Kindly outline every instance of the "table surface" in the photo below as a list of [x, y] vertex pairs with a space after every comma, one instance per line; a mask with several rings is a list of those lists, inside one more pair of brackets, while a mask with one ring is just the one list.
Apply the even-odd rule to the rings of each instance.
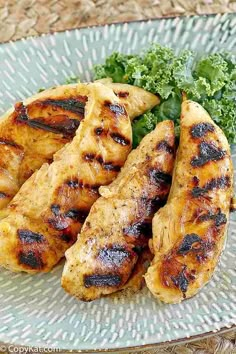
[[[74, 28], [82, 26], [115, 22], [145, 19], [159, 17], [180, 15], [201, 14], [236, 12], [236, 0], [190, 0], [120, 0], [71, 0], [67, 1], [63, 0], [0, 0], [0, 42], [6, 42], [10, 40], [16, 40], [28, 36]], [[141, 352], [144, 354], [162, 354], [166, 353], [187, 354], [209, 354], [213, 353], [226, 354], [236, 353], [236, 331], [231, 331], [224, 334], [216, 335], [204, 340], [199, 340], [188, 344]], [[4, 353], [8, 353], [7, 349]]]

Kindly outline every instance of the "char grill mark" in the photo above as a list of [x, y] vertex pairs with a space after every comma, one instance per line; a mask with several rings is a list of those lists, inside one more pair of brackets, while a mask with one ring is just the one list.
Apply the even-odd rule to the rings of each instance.
[[79, 183], [78, 179], [72, 179], [74, 180], [70, 180], [65, 183], [70, 187], [70, 188], [75, 189], [79, 187], [80, 187], [80, 183]]
[[[195, 257], [198, 262], [202, 262], [206, 260], [208, 256], [208, 253], [212, 250], [215, 245], [215, 243], [204, 240], [196, 234], [187, 234], [184, 238], [182, 242], [176, 251], [173, 252], [172, 257], [179, 256], [185, 256], [189, 254], [190, 256], [190, 254]], [[170, 260], [171, 262], [171, 258], [170, 256]]]
[[131, 144], [130, 140], [125, 138], [124, 136], [118, 133], [111, 133], [110, 135], [113, 140], [117, 143], [123, 146], [126, 146]]
[[50, 106], [58, 107], [64, 110], [72, 112], [76, 114], [84, 116], [84, 113], [85, 105], [87, 101], [87, 97], [83, 96], [81, 96], [76, 99], [75, 98], [63, 99], [47, 99], [39, 102], [39, 104], [47, 106], [49, 105]]
[[[76, 222], [83, 223], [86, 218], [88, 214], [88, 210], [84, 209], [72, 208], [65, 212], [64, 213], [60, 213], [60, 206], [56, 204], [51, 205], [51, 210], [54, 215], [50, 218], [48, 219], [48, 223], [49, 223], [51, 227], [58, 231], [62, 231], [67, 229], [69, 226], [72, 220]], [[67, 220], [71, 218], [71, 221]]]
[[149, 221], [145, 221], [141, 220], [143, 221], [138, 221], [135, 223], [134, 223], [123, 229], [123, 231], [125, 235], [137, 238], [150, 238], [152, 234], [151, 222]]
[[70, 180], [65, 183], [69, 188], [73, 189], [77, 190], [75, 189], [81, 188], [88, 189], [92, 191], [97, 193], [100, 186], [99, 184], [94, 184], [84, 183], [83, 181], [79, 181], [76, 177], [76, 179]]
[[31, 268], [32, 269], [42, 269], [44, 265], [41, 257], [41, 253], [36, 251], [29, 251], [23, 252], [22, 250], [19, 254], [19, 263], [22, 264], [23, 264]]
[[60, 236], [61, 238], [64, 242], [69, 243], [73, 240], [73, 237], [68, 233], [63, 232]]
[[200, 138], [205, 136], [208, 132], [214, 132], [215, 128], [213, 124], [209, 123], [201, 123], [193, 125], [191, 129], [191, 133], [192, 137], [196, 138]]
[[27, 123], [30, 126], [34, 128], [38, 128], [44, 130], [57, 134], [61, 134], [65, 137], [68, 138], [72, 138], [74, 135], [80, 124], [80, 121], [75, 119], [71, 119], [66, 116], [64, 116], [62, 121], [58, 122], [51, 122], [50, 123], [48, 119], [41, 118], [29, 120]]
[[81, 180], [79, 183], [79, 187], [82, 188], [88, 189], [96, 193], [98, 193], [98, 190], [100, 186], [100, 184], [95, 184], [83, 183]]
[[116, 96], [118, 96], [120, 98], [127, 98], [129, 96], [129, 92], [121, 91], [116, 93], [115, 92]]
[[178, 249], [177, 254], [185, 255], [186, 254], [191, 250], [193, 249], [193, 245], [196, 243], [200, 244], [199, 243], [201, 242], [201, 238], [196, 234], [192, 233], [193, 234], [187, 234], [184, 238], [181, 244]]
[[194, 167], [200, 167], [211, 161], [217, 161], [223, 159], [226, 154], [226, 152], [221, 149], [216, 147], [213, 143], [203, 142], [202, 141], [199, 145], [199, 155], [193, 158], [192, 157], [191, 164]]
[[94, 129], [95, 134], [98, 136], [100, 136], [103, 132], [104, 131], [102, 127], [98, 127]]
[[170, 254], [164, 258], [163, 263], [161, 269], [161, 280], [164, 286], [168, 288], [170, 288], [174, 287], [180, 289], [184, 296], [184, 298], [190, 281], [194, 279], [194, 275], [193, 275], [187, 270], [187, 266], [186, 265], [181, 263], [177, 260], [175, 256], [177, 254], [173, 253]]
[[203, 187], [204, 188], [197, 187], [195, 187], [193, 188], [191, 193], [194, 198], [196, 198], [204, 196], [208, 191], [208, 190]]
[[45, 239], [43, 235], [38, 233], [32, 232], [31, 230], [25, 229], [20, 229], [16, 231], [21, 242], [25, 244], [42, 243], [46, 240]]
[[84, 222], [88, 214], [88, 210], [75, 208], [73, 208], [69, 210], [64, 214], [66, 218], [69, 218], [79, 222], [82, 223]]
[[102, 165], [105, 170], [110, 171], [119, 172], [121, 168], [119, 165], [113, 165], [113, 163], [111, 162], [104, 162]]
[[134, 239], [135, 246], [146, 247], [148, 240], [152, 235], [152, 227], [151, 222], [154, 214], [159, 208], [165, 204], [166, 194], [162, 197], [156, 197], [152, 198], [140, 197], [139, 208], [140, 212], [145, 211], [145, 213], [142, 217], [137, 220], [134, 220], [131, 224], [124, 228], [123, 227], [123, 232], [126, 237]]
[[209, 212], [205, 214], [199, 216], [199, 220], [202, 222], [210, 220], [214, 220], [215, 224], [216, 227], [220, 227], [220, 226], [225, 224], [227, 223], [227, 219], [225, 214], [221, 212], [220, 208], [217, 213]]
[[133, 247], [133, 251], [139, 256], [141, 255], [144, 249], [144, 248], [139, 245], [135, 245], [137, 246]]
[[28, 125], [33, 128], [40, 129], [51, 132], [57, 134], [63, 134], [63, 136], [69, 138], [73, 137], [80, 124], [80, 119], [75, 119], [70, 118], [65, 114], [59, 114], [57, 120], [53, 116], [46, 119], [42, 117], [35, 119], [31, 119], [28, 115], [27, 111], [27, 107], [24, 106], [22, 102], [15, 105], [16, 121], [24, 123]]
[[108, 102], [105, 102], [104, 106], [108, 108], [115, 116], [126, 115], [127, 115], [126, 111], [124, 107], [124, 106], [121, 105], [117, 103], [118, 104], [111, 104], [113, 103], [106, 101]]
[[158, 143], [156, 149], [157, 147], [157, 150], [169, 152], [167, 153], [172, 154], [174, 153], [174, 151], [173, 147], [170, 146], [167, 141], [163, 140]]
[[91, 286], [100, 287], [107, 287], [105, 286], [112, 287], [118, 286], [121, 284], [122, 280], [120, 276], [116, 274], [96, 274], [92, 275], [88, 275], [84, 276], [84, 284], [86, 288], [93, 287]]
[[87, 161], [91, 162], [96, 161], [100, 164], [103, 168], [104, 169], [108, 171], [112, 171], [119, 172], [121, 168], [122, 167], [118, 165], [114, 165], [112, 161], [104, 161], [102, 156], [100, 155], [96, 156], [95, 154], [91, 153], [86, 153], [83, 158]]
[[150, 178], [152, 183], [159, 185], [160, 183], [161, 187], [163, 185], [170, 185], [172, 180], [172, 176], [169, 174], [168, 174], [156, 169], [150, 169], [149, 174]]
[[48, 219], [48, 222], [52, 228], [58, 231], [61, 231], [67, 229], [68, 225], [69, 226], [68, 222], [63, 215], [64, 214], [59, 215]]
[[161, 268], [161, 272], [162, 282], [164, 286], [169, 287], [173, 285], [181, 290], [184, 294], [187, 290], [188, 286], [191, 281], [195, 279], [196, 270], [189, 270], [186, 265], [183, 264], [183, 258], [187, 256], [192, 258], [192, 260], [201, 263], [205, 262], [209, 256], [210, 252], [214, 249], [215, 245], [215, 241], [208, 241], [203, 239], [196, 234], [186, 234], [179, 246], [175, 248], [166, 256], [164, 258]]
[[161, 196], [156, 197], [152, 199], [148, 199], [146, 204], [146, 208], [148, 215], [152, 216], [153, 215], [154, 215], [157, 210], [162, 207], [166, 204], [167, 194], [164, 194], [161, 198]]
[[149, 218], [152, 217], [159, 208], [164, 206], [166, 201], [167, 195], [167, 193], [165, 193], [161, 196], [159, 196], [152, 198], [143, 197], [143, 195], [140, 199], [139, 208], [140, 210], [144, 210], [146, 211], [145, 215]]
[[171, 277], [171, 278], [175, 286], [181, 290], [183, 294], [185, 294], [187, 290], [189, 284], [189, 280], [185, 272], [187, 267], [185, 266], [184, 265], [181, 271], [178, 275], [179, 276], [173, 277], [175, 276]]
[[11, 146], [16, 148], [20, 148], [21, 147], [14, 142], [6, 139], [1, 138], [0, 141], [0, 145], [6, 145]]
[[207, 192], [216, 189], [222, 189], [230, 187], [230, 177], [228, 176], [220, 176], [222, 177], [214, 178], [212, 179], [205, 184], [205, 186], [201, 187], [197, 186], [192, 189], [192, 196], [197, 198], [198, 197], [204, 196]]
[[9, 197], [6, 193], [2, 192], [0, 192], [0, 199], [8, 198]]
[[96, 155], [93, 153], [85, 153], [83, 157], [85, 161], [92, 161], [95, 159]]
[[113, 245], [109, 247], [105, 247], [99, 251], [98, 258], [103, 264], [113, 267], [117, 267], [121, 266], [124, 261], [128, 259], [131, 255], [129, 251], [127, 250], [122, 246], [117, 245]]
[[51, 206], [51, 210], [55, 216], [59, 216], [60, 212], [60, 206], [57, 204], [52, 204]]
[[212, 190], [216, 188], [219, 189], [224, 189], [226, 187], [230, 187], [230, 177], [228, 176], [222, 176], [218, 178], [214, 178], [209, 181], [205, 186], [206, 189], [208, 190]]

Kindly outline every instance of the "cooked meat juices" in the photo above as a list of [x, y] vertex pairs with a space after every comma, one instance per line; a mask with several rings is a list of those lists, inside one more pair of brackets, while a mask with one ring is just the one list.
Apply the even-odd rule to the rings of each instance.
[[[72, 140], [79, 126], [80, 122], [84, 117], [84, 109], [90, 93], [87, 84], [78, 84], [74, 85], [66, 85], [46, 90], [22, 102], [17, 103], [13, 109], [9, 110], [1, 119], [0, 124], [0, 209], [4, 208], [16, 194], [20, 187], [32, 174], [36, 170], [41, 167], [43, 163], [52, 161], [54, 153], [60, 149], [68, 142]], [[143, 113], [157, 104], [159, 100], [156, 96], [141, 89], [130, 85], [114, 84], [110, 83], [109, 85], [120, 99], [131, 119]]]
[[167, 205], [158, 211], [153, 220], [153, 239], [151, 247], [155, 256], [151, 266], [145, 276], [146, 283], [154, 296], [167, 303], [177, 303], [196, 294], [206, 283], [212, 275], [224, 245], [229, 215], [230, 203], [233, 191], [233, 170], [229, 146], [226, 138], [220, 128], [216, 126], [208, 114], [199, 104], [189, 101], [184, 101], [182, 105], [180, 143], [177, 154], [173, 177], [173, 182], [168, 200]]
[[110, 185], [99, 189], [102, 196], [95, 202], [76, 242], [66, 253], [66, 261], [62, 278], [62, 285], [65, 290], [79, 299], [87, 301], [96, 299], [103, 295], [112, 293], [122, 288], [128, 281], [137, 262], [140, 253], [148, 244], [148, 240], [151, 236], [151, 219], [155, 212], [165, 201], [169, 192], [174, 161], [174, 127], [172, 121], [165, 121], [158, 124], [155, 130], [145, 137], [138, 148], [131, 152], [121, 172], [115, 181]]
[[75, 242], [78, 233], [92, 205], [99, 196], [98, 189], [101, 185], [109, 184], [117, 175], [124, 163], [131, 149], [132, 141], [131, 123], [124, 106], [119, 102], [119, 98], [113, 93], [112, 89], [98, 83], [86, 85], [88, 98], [85, 108], [85, 118], [81, 123], [72, 141], [54, 155], [54, 160], [51, 165], [45, 164], [26, 181], [6, 209], [5, 216], [0, 222], [0, 265], [15, 271], [24, 271], [32, 273], [49, 271], [64, 255], [65, 250]]

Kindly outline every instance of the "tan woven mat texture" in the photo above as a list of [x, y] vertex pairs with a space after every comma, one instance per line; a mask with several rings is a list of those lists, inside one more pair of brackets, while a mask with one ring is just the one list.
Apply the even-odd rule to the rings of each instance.
[[[123, 21], [146, 19], [150, 18], [180, 15], [221, 13], [230, 12], [236, 12], [236, 1], [224, 0], [204, 0], [200, 1], [194, 0], [124, 0], [47, 0], [0, 0], [0, 42], [4, 42], [17, 39], [28, 36], [74, 28], [83, 26]], [[224, 334], [213, 336], [207, 339], [195, 341], [191, 343], [183, 345], [168, 346], [161, 349], [156, 349], [140, 352], [143, 354], [162, 354], [166, 353], [187, 354], [224, 354], [236, 354], [236, 331], [231, 331]], [[15, 348], [14, 353], [23, 353]], [[12, 346], [11, 349], [3, 353], [12, 353]]]

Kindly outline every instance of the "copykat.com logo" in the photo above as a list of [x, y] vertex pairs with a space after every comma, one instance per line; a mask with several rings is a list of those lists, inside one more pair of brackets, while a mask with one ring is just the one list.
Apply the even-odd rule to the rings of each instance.
[[11, 345], [0, 345], [0, 354], [3, 353], [29, 354], [38, 353], [59, 353], [60, 351], [60, 349], [54, 348], [48, 348], [30, 347], [23, 347]]

